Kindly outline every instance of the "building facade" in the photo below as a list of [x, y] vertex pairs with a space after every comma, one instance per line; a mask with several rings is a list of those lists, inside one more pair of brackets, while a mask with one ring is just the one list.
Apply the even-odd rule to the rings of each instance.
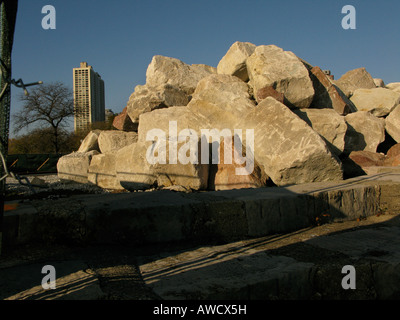
[[79, 68], [73, 68], [73, 81], [74, 103], [74, 128], [75, 132], [82, 130], [88, 129], [92, 123], [105, 121], [105, 101], [104, 82], [99, 74], [86, 62], [81, 62]]

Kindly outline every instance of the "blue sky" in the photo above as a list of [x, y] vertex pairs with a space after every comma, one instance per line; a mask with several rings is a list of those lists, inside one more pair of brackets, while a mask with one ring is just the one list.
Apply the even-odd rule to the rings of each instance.
[[[349, 70], [365, 66], [374, 78], [381, 78], [387, 83], [400, 81], [400, 42], [398, 37], [400, 29], [400, 1], [390, 0], [337, 1], [319, 0], [285, 0], [281, 1], [259, 0], [120, 0], [113, 1], [96, 0], [19, 0], [19, 5], [13, 52], [13, 79], [22, 78], [25, 83], [41, 80], [47, 82], [61, 81], [72, 89], [72, 68], [77, 67], [81, 61], [86, 61], [104, 78], [106, 89], [106, 107], [116, 112], [122, 111], [135, 86], [144, 83], [147, 66], [155, 54], [177, 58], [189, 64], [202, 63], [215, 67], [234, 41], [245, 41], [260, 45], [274, 44], [294, 53], [310, 63], [332, 71], [336, 79]], [[356, 8], [356, 30], [344, 30], [341, 25], [342, 17], [342, 7], [349, 4]], [[44, 5], [53, 5], [56, 10], [56, 30], [43, 30], [41, 24], [44, 15], [41, 11]], [[12, 113], [19, 111], [22, 105], [17, 99], [20, 89], [12, 87]]]

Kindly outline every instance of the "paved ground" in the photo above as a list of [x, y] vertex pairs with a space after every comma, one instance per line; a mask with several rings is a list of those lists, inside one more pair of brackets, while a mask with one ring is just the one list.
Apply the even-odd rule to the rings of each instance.
[[[192, 243], [169, 243], [143, 246], [111, 245], [72, 246], [54, 245], [29, 245], [7, 248], [0, 257], [0, 300], [30, 300], [53, 299], [86, 300], [144, 300], [207, 299], [270, 299], [274, 300], [297, 299], [319, 300], [324, 299], [400, 299], [400, 212], [394, 211], [351, 221], [334, 222], [285, 234], [262, 237], [227, 243], [211, 243], [201, 245]], [[40, 177], [47, 186], [49, 200], [66, 190], [70, 193], [108, 193], [93, 186], [74, 184], [63, 184], [53, 175]], [[342, 268], [346, 265], [353, 265], [356, 271], [356, 290], [345, 290], [342, 286], [343, 275]], [[44, 290], [41, 283], [46, 274], [41, 271], [47, 265], [54, 266], [56, 273], [56, 289]], [[9, 197], [33, 196], [28, 187], [19, 185], [16, 181], [7, 180]], [[393, 196], [397, 198], [396, 188]], [[387, 176], [393, 181], [393, 176]]]
[[[12, 299], [129, 300], [178, 299], [368, 299], [399, 299], [400, 283], [400, 217], [396, 215], [380, 215], [357, 221], [327, 224], [317, 227], [309, 228], [285, 235], [278, 235], [231, 243], [200, 246], [185, 244], [169, 244], [143, 247], [111, 246], [70, 247], [66, 246], [26, 246], [6, 250], [0, 258], [0, 299]], [[344, 290], [341, 285], [342, 278], [341, 267], [353, 264], [357, 271], [357, 290]], [[53, 265], [56, 270], [56, 290], [44, 290], [41, 285], [42, 278], [46, 275], [41, 273], [44, 265]]]

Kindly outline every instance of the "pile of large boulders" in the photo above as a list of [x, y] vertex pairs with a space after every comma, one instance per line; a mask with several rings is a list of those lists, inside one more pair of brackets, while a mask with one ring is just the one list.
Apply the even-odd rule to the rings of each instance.
[[154, 56], [146, 71], [146, 84], [136, 87], [122, 113], [116, 117], [113, 124], [116, 130], [90, 132], [82, 143], [78, 151], [60, 158], [58, 165], [58, 175], [62, 179], [95, 184], [103, 188], [122, 190], [142, 190], [156, 187], [180, 190], [216, 190], [260, 187], [273, 185], [280, 186], [325, 181], [335, 181], [367, 173], [370, 168], [399, 166], [400, 162], [400, 102], [400, 83], [385, 84], [381, 79], [375, 79], [363, 68], [351, 70], [335, 81], [329, 73], [274, 45], [257, 45], [236, 41], [215, 68], [201, 64], [189, 65], [177, 59], [161, 56]]

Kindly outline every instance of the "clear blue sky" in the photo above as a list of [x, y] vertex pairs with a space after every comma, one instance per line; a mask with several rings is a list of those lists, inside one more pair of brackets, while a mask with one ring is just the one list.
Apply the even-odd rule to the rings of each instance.
[[[336, 79], [349, 70], [364, 66], [374, 78], [382, 78], [386, 83], [400, 81], [400, 18], [400, 0], [331, 1], [325, 0], [285, 0], [281, 1], [253, 0], [120, 0], [113, 1], [94, 0], [19, 0], [19, 5], [13, 52], [13, 79], [22, 78], [25, 83], [40, 80], [46, 82], [61, 81], [72, 89], [72, 68], [77, 67], [81, 61], [86, 61], [104, 78], [106, 89], [106, 107], [116, 112], [122, 111], [135, 86], [145, 83], [146, 68], [155, 54], [177, 58], [189, 64], [202, 63], [215, 67], [234, 41], [250, 42], [257, 45], [274, 44], [294, 53], [310, 63], [332, 71]], [[56, 30], [42, 30], [41, 22], [44, 15], [41, 11], [44, 5], [53, 5], [56, 9]], [[350, 4], [356, 8], [356, 30], [344, 30], [340, 24], [345, 15], [341, 13], [343, 6]], [[12, 114], [21, 109], [21, 104], [16, 97], [20, 90], [12, 87]]]

